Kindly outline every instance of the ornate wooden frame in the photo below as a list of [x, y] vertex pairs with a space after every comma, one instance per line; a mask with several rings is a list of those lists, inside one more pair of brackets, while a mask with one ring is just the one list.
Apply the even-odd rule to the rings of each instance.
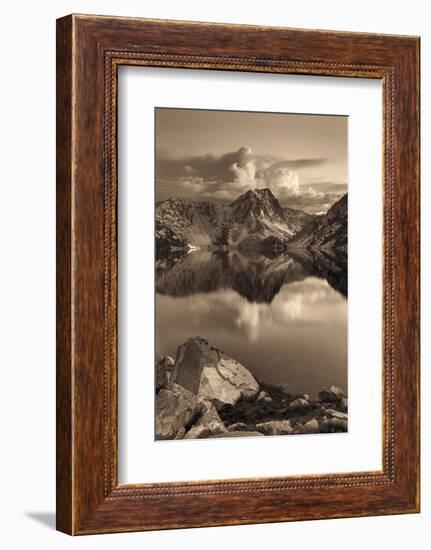
[[[79, 534], [312, 519], [419, 512], [419, 38], [413, 37], [122, 18], [73, 15], [57, 20], [57, 529], [70, 534]], [[116, 109], [117, 67], [125, 64], [202, 69], [343, 76], [383, 80], [384, 128], [384, 193], [383, 416], [383, 471], [288, 477], [119, 486], [117, 476], [117, 359], [116, 148]]]

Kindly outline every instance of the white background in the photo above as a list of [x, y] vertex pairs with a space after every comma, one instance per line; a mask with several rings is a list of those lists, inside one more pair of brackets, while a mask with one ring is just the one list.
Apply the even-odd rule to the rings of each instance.
[[[119, 481], [130, 483], [280, 476], [319, 473], [380, 470], [382, 466], [381, 404], [382, 388], [381, 352], [382, 314], [381, 284], [382, 250], [382, 161], [382, 92], [380, 80], [351, 79], [178, 70], [136, 67], [122, 67], [119, 74], [119, 309]], [[154, 144], [152, 140], [154, 124], [154, 106], [283, 112], [287, 108], [292, 112], [348, 115], [349, 233], [348, 368], [349, 430], [347, 434], [260, 438], [214, 439], [167, 442], [154, 441], [154, 287], [152, 254], [154, 234]], [[367, 407], [363, 406], [363, 395], [367, 395]], [[365, 225], [363, 211], [368, 213]], [[219, 459], [234, 456], [235, 460]]]
[[[97, 536], [73, 539], [54, 531], [55, 381], [54, 325], [55, 205], [55, 18], [71, 12], [96, 13], [345, 30], [413, 34], [422, 35], [422, 151], [431, 151], [430, 97], [431, 35], [427, 2], [416, 0], [405, 2], [390, 0], [347, 3], [343, 1], [259, 2], [219, 0], [216, 4], [197, 1], [78, 0], [35, 3], [16, 0], [2, 6], [2, 80], [0, 108], [0, 128], [2, 137], [0, 223], [2, 262], [0, 291], [2, 391], [0, 401], [0, 413], [2, 432], [0, 520], [1, 524], [0, 541], [4, 548], [152, 548], [234, 548], [236, 544], [258, 549], [270, 544], [324, 549], [342, 545], [354, 550], [381, 545], [395, 550], [413, 546], [426, 547], [431, 519], [430, 430], [431, 405], [430, 382], [431, 340], [425, 336], [422, 347], [422, 378], [423, 396], [422, 419], [422, 515], [351, 519], [163, 532]], [[423, 334], [428, 335], [431, 329], [431, 261], [431, 220], [427, 213], [431, 209], [430, 164], [423, 154], [422, 237], [424, 256], [422, 264]]]

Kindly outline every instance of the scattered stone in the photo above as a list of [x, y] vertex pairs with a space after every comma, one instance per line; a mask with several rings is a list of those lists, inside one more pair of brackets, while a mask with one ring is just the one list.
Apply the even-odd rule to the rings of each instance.
[[270, 421], [262, 423], [257, 424], [256, 427], [257, 430], [265, 435], [285, 435], [293, 433], [293, 429], [290, 420], [282, 420], [280, 421]]
[[324, 433], [347, 432], [347, 420], [342, 420], [339, 418], [328, 418], [322, 421], [320, 425], [320, 430]]
[[237, 422], [227, 427], [227, 430], [230, 431], [249, 431], [249, 426], [246, 424], [242, 422]]
[[320, 430], [324, 433], [347, 432], [348, 426], [347, 420], [345, 420], [338, 418], [330, 418], [322, 421], [320, 425]]
[[[272, 388], [269, 393], [260, 388], [259, 384], [247, 369], [203, 338], [195, 337], [187, 340], [178, 350], [175, 362], [170, 356], [156, 358], [156, 439], [190, 439], [223, 437], [277, 435], [346, 432], [348, 427], [347, 398], [341, 389], [333, 385], [325, 387], [319, 394], [319, 401], [311, 400], [307, 393], [294, 398], [283, 388]], [[222, 419], [230, 426], [226, 427]]]
[[304, 433], [304, 427], [302, 423], [301, 422], [297, 422], [294, 426], [294, 434], [300, 434]]
[[163, 357], [159, 356], [156, 358], [155, 373], [155, 380], [156, 392], [165, 387], [169, 384], [172, 373], [174, 366], [174, 359], [169, 356]]
[[299, 411], [307, 409], [310, 405], [308, 401], [302, 398], [298, 398], [291, 402], [289, 406], [289, 410], [294, 411]]
[[344, 396], [343, 390], [331, 384], [318, 393], [320, 402], [333, 402], [338, 403]]
[[268, 393], [264, 391], [261, 391], [258, 396], [256, 401], [272, 402], [272, 399]]
[[333, 418], [330, 421], [332, 429], [337, 432], [347, 432], [348, 430], [348, 424], [347, 419]]
[[155, 409], [155, 419], [156, 439], [160, 440], [169, 439], [174, 439], [180, 430], [192, 424], [200, 412], [201, 408], [201, 403], [195, 395], [183, 387], [176, 384], [170, 384], [168, 387], [161, 389], [156, 398]]
[[316, 419], [312, 419], [310, 420], [304, 424], [303, 429], [303, 433], [308, 434], [310, 434], [319, 433], [320, 429], [319, 427], [319, 423]]
[[209, 400], [219, 409], [227, 404], [234, 405], [241, 399], [247, 400], [255, 398], [260, 392], [259, 384], [248, 370], [238, 362], [230, 358], [216, 347], [211, 345], [202, 337], [191, 337], [178, 350], [171, 381], [185, 388], [202, 399]]
[[322, 433], [326, 433], [330, 432], [330, 423], [328, 418], [326, 417], [325, 417], [321, 419], [319, 424], [320, 432]]
[[346, 413], [342, 412], [332, 409], [327, 409], [326, 408], [325, 413], [331, 417], [340, 419], [345, 420], [347, 421], [348, 417], [348, 416]]
[[346, 397], [342, 397], [339, 404], [341, 409], [344, 411], [347, 411], [348, 409], [348, 398]]

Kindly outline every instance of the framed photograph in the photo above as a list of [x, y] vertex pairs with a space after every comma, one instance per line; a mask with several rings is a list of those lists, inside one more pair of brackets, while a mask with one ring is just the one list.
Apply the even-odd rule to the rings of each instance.
[[346, 116], [167, 108], [155, 108], [156, 172], [155, 187], [156, 321], [155, 440], [243, 437], [342, 432], [348, 432], [347, 363], [347, 120]]
[[419, 37], [75, 15], [57, 20], [57, 528], [69, 535], [419, 512]]

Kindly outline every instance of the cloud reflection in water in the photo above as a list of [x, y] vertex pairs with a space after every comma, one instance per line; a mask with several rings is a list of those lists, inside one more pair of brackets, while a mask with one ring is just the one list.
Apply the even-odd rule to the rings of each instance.
[[[225, 269], [217, 272], [221, 278], [216, 285], [211, 270], [205, 272], [205, 281], [211, 280], [211, 290], [206, 292], [198, 275], [187, 270], [188, 277], [186, 286], [182, 278], [164, 279], [163, 294], [158, 293], [156, 297], [156, 335], [157, 353], [174, 355], [178, 346], [191, 336], [203, 336], [249, 368], [256, 377], [269, 383], [288, 385], [295, 392], [317, 393], [325, 384], [333, 383], [347, 389], [347, 300], [326, 279], [299, 271], [298, 265], [290, 259], [283, 264], [278, 259], [274, 266], [274, 271], [268, 279], [268, 263], [265, 258], [265, 283], [262, 287], [265, 297], [275, 277], [278, 285], [269, 297], [261, 300], [257, 297], [250, 298], [250, 288], [260, 289], [256, 274], [260, 272], [253, 261], [253, 270], [233, 275]], [[243, 286], [247, 290], [241, 295]]]

